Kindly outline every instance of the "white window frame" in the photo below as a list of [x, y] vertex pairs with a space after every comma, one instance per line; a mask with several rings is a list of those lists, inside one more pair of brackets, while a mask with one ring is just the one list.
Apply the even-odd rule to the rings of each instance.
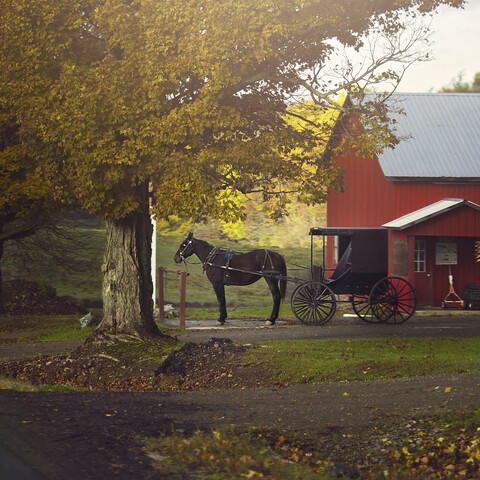
[[415, 239], [414, 258], [414, 273], [426, 273], [426, 243], [425, 239]]

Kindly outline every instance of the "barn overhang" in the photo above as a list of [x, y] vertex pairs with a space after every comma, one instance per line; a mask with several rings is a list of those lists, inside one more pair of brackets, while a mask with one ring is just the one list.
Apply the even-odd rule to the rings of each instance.
[[465, 199], [448, 198], [436, 202], [384, 224], [381, 226], [394, 231], [401, 231], [409, 229], [425, 222], [436, 218], [461, 207], [469, 207], [475, 211], [480, 212], [480, 205]]

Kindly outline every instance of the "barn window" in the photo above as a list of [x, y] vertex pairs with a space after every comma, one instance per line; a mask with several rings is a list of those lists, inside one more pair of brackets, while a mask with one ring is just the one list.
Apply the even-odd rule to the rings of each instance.
[[421, 239], [415, 239], [414, 262], [414, 272], [426, 272], [426, 264], [425, 260], [426, 256], [426, 244], [425, 240]]

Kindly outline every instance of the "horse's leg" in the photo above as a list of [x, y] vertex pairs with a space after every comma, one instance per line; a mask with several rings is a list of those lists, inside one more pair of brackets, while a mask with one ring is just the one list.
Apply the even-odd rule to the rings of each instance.
[[278, 280], [273, 278], [265, 277], [265, 279], [269, 287], [270, 291], [272, 295], [273, 302], [273, 306], [270, 318], [266, 323], [268, 325], [274, 325], [276, 320], [278, 317], [282, 296], [280, 290], [278, 286]]
[[225, 296], [225, 288], [223, 283], [212, 283], [218, 301], [219, 307], [219, 315], [218, 323], [223, 325], [227, 317], [226, 301]]

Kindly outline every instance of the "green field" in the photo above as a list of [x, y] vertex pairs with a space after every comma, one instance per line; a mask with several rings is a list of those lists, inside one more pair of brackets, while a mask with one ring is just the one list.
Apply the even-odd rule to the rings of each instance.
[[[16, 278], [34, 281], [55, 287], [58, 296], [66, 296], [89, 308], [101, 308], [101, 293], [102, 277], [101, 270], [105, 240], [105, 231], [101, 222], [94, 221], [89, 225], [69, 231], [78, 239], [80, 247], [72, 248], [62, 240], [65, 256], [74, 256], [76, 269], [66, 269], [52, 261], [36, 261], [35, 254], [25, 267], [13, 246], [7, 244], [2, 262], [2, 270], [5, 280]], [[243, 252], [256, 248], [266, 247], [276, 250], [286, 258], [289, 276], [308, 279], [310, 260], [310, 239], [307, 226], [301, 223], [297, 225], [291, 220], [289, 225], [279, 224], [277, 235], [275, 226], [269, 225], [263, 234], [252, 236], [253, 242], [245, 240], [220, 240], [218, 231], [207, 226], [195, 226], [195, 235], [217, 246]], [[173, 257], [185, 235], [157, 234], [157, 265], [176, 271], [187, 269], [189, 274], [187, 282], [187, 306], [191, 308], [216, 307], [217, 303], [213, 289], [203, 272], [203, 268], [196, 256], [188, 259], [188, 265], [174, 264]], [[244, 287], [226, 287], [227, 304], [234, 314], [236, 309], [270, 309], [272, 302], [270, 292], [264, 280], [260, 279], [257, 283]], [[179, 276], [174, 273], [167, 273], [165, 281], [165, 303], [179, 304]], [[289, 299], [295, 283], [288, 283], [287, 299]]]
[[[192, 307], [211, 307], [217, 305], [216, 298], [212, 287], [203, 272], [203, 268], [196, 256], [188, 258], [187, 270], [189, 274], [187, 281], [187, 303]], [[267, 285], [262, 278], [254, 284], [242, 287], [232, 286], [226, 286], [227, 305], [234, 307], [260, 308], [270, 307], [272, 303], [271, 295]], [[309, 274], [308, 267], [310, 263], [310, 246], [304, 245], [295, 249], [291, 247], [283, 248], [272, 246], [268, 247], [279, 251], [286, 259], [289, 276], [307, 278]], [[184, 264], [178, 265], [173, 262], [173, 257], [179, 245], [183, 238], [165, 237], [160, 237], [157, 252], [157, 264], [175, 270], [185, 270]], [[179, 290], [179, 279], [177, 275], [169, 273], [166, 276], [166, 292], [165, 297], [167, 302], [172, 303], [178, 302]], [[247, 251], [260, 246], [243, 243], [230, 244], [226, 242], [215, 246], [222, 246], [239, 251]], [[295, 283], [289, 283], [287, 287], [287, 298], [290, 297], [291, 290], [295, 287]], [[299, 265], [305, 268], [300, 268], [294, 265]]]

